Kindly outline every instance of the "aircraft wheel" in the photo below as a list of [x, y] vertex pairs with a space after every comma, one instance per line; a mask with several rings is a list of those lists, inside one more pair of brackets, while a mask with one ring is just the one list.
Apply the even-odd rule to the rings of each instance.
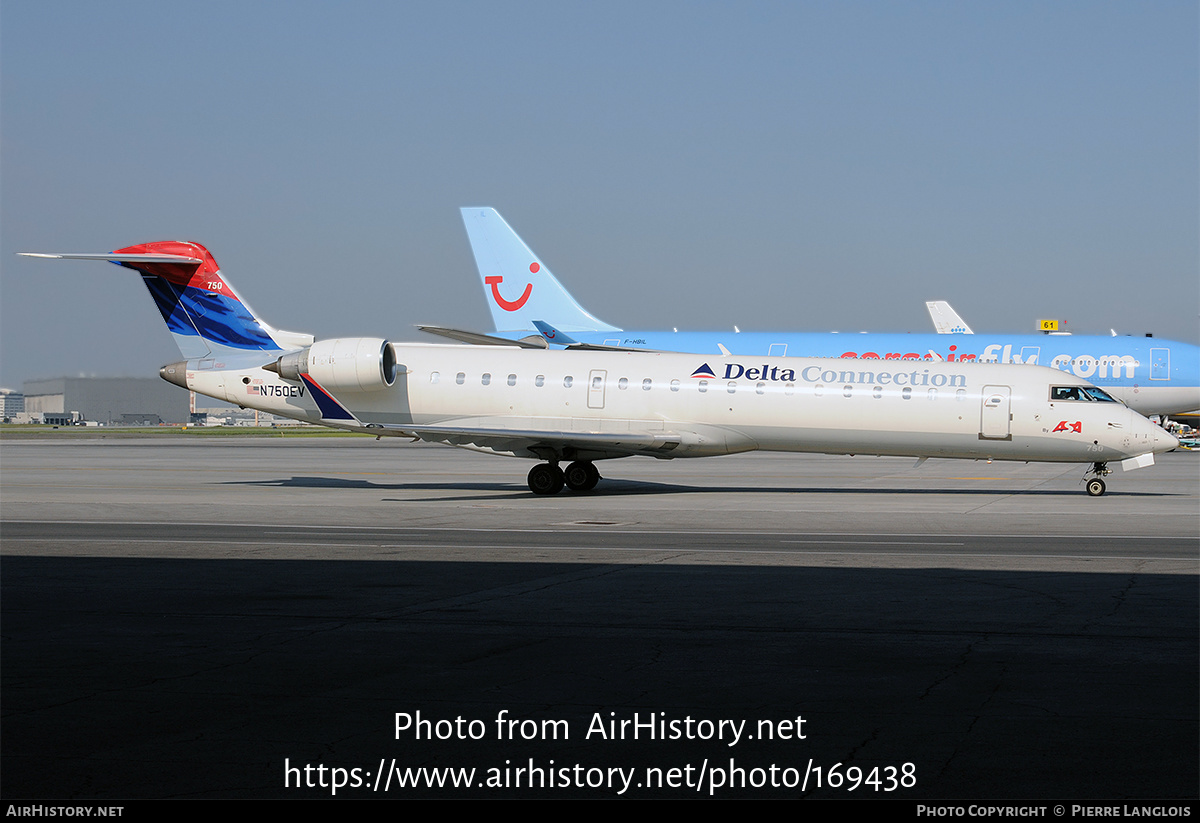
[[528, 474], [528, 486], [533, 493], [540, 495], [554, 495], [561, 491], [564, 485], [564, 472], [556, 466], [546, 463], [542, 463], [533, 467]]
[[1102, 479], [1098, 478], [1094, 478], [1087, 481], [1086, 486], [1086, 491], [1089, 496], [1098, 497], [1104, 494], [1106, 490], [1106, 485]]
[[570, 464], [564, 472], [565, 485], [573, 491], [587, 491], [593, 489], [601, 479], [598, 471], [590, 461], [577, 461]]

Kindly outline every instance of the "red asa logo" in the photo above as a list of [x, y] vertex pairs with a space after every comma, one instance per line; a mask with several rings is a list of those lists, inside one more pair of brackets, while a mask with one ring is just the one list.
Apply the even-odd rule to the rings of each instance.
[[[500, 294], [499, 285], [503, 280], [503, 276], [485, 276], [485, 284], [490, 285], [493, 298], [497, 304], [503, 309], [510, 312], [519, 310], [526, 302], [530, 296], [533, 288], [532, 282], [527, 284], [521, 296], [516, 301], [508, 301]], [[529, 268], [531, 273], [537, 273], [541, 266], [534, 261]]]
[[1059, 422], [1052, 432], [1071, 431], [1077, 433], [1082, 433], [1082, 425], [1081, 421], [1070, 423], [1064, 420]]

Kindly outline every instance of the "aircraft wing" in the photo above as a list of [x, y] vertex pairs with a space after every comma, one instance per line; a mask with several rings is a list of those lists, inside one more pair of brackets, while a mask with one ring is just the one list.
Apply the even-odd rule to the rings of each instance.
[[409, 435], [426, 442], [471, 447], [524, 456], [536, 456], [544, 459], [559, 458], [571, 459], [578, 453], [601, 453], [612, 457], [641, 455], [665, 457], [684, 441], [680, 434], [672, 432], [649, 433], [645, 432], [585, 432], [562, 430], [522, 429], [473, 425], [467, 420], [463, 425], [449, 425], [445, 424], [412, 426], [386, 424], [382, 426], [391, 433]]
[[548, 348], [547, 344], [541, 336], [533, 335], [517, 340], [510, 339], [463, 330], [435, 326], [417, 325], [418, 329], [427, 333], [474, 345], [500, 345], [513, 347], [543, 349]]
[[654, 349], [626, 347], [587, 343], [574, 343], [566, 347], [566, 350], [581, 351], [597, 351], [620, 352], [656, 352], [665, 350]]
[[564, 344], [567, 350], [607, 351], [630, 351], [643, 352], [656, 350], [577, 342], [572, 338], [562, 335], [569, 343], [544, 335], [531, 335], [517, 340], [464, 330], [418, 324], [416, 327], [423, 332], [473, 345], [494, 345], [538, 349], [546, 349], [549, 345], [548, 341]]

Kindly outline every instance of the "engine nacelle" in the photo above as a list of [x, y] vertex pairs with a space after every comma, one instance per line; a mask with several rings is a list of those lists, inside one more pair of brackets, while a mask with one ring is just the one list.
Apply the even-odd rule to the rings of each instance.
[[316, 342], [307, 348], [281, 356], [269, 369], [276, 372], [285, 379], [300, 380], [300, 374], [307, 374], [320, 385], [330, 390], [373, 391], [393, 386], [397, 375], [397, 364], [394, 351], [388, 341], [377, 338], [339, 338]]

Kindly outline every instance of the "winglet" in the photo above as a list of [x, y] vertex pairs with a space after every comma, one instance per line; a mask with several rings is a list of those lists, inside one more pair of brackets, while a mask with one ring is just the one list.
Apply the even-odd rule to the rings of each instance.
[[579, 344], [577, 340], [546, 322], [539, 320], [534, 320], [533, 324], [540, 333], [547, 343], [556, 345], [569, 346]]

